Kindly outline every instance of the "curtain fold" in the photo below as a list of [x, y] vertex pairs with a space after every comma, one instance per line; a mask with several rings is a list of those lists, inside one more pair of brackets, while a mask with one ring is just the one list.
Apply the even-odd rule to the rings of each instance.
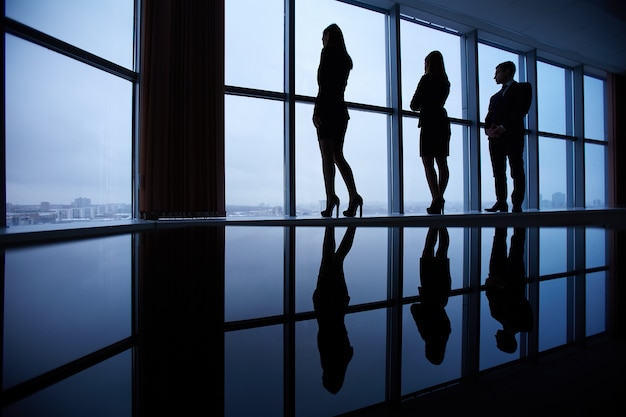
[[180, 217], [184, 218], [225, 216], [224, 151], [224, 0], [191, 0], [185, 1], [161, 0], [143, 2], [141, 43], [139, 120], [140, 126], [139, 155], [139, 210], [142, 218], [149, 219]]

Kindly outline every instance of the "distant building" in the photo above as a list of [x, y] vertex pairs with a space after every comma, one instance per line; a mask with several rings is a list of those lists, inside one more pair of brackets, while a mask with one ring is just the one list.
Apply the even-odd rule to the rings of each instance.
[[564, 193], [560, 192], [555, 192], [557, 193], [552, 194], [552, 206], [555, 208], [566, 208], [566, 196]]

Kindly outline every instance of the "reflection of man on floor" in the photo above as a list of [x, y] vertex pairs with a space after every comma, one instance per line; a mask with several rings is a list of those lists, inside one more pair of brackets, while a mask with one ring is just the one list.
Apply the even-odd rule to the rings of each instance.
[[498, 330], [496, 334], [497, 347], [505, 353], [514, 353], [517, 349], [516, 333], [521, 332], [527, 332], [533, 330], [533, 313], [529, 302], [525, 297], [525, 266], [524, 262], [525, 236], [526, 230], [522, 228], [515, 228], [511, 241], [510, 251], [507, 258], [507, 229], [498, 227], [495, 231], [489, 267], [489, 275], [485, 282], [486, 292], [492, 317], [502, 324], [502, 330]]
[[[422, 256], [420, 260], [420, 284], [419, 288], [420, 302], [411, 305], [411, 312], [421, 336], [425, 343], [425, 356], [431, 363], [438, 365], [443, 362], [447, 343], [451, 330], [450, 320], [445, 310], [451, 290], [450, 262], [447, 253], [449, 245], [449, 237], [447, 229], [431, 227], [428, 231]], [[439, 244], [436, 254], [434, 248], [439, 237]]]
[[333, 226], [326, 226], [322, 251], [322, 258], [316, 288], [313, 295], [314, 308], [318, 324], [318, 347], [323, 374], [322, 379], [323, 385], [329, 392], [336, 394], [341, 388], [343, 384], [347, 367], [353, 355], [353, 347], [351, 346], [344, 320], [350, 299], [343, 270], [343, 263], [352, 246], [356, 230], [354, 226], [348, 227], [338, 248], [335, 253], [335, 239]]

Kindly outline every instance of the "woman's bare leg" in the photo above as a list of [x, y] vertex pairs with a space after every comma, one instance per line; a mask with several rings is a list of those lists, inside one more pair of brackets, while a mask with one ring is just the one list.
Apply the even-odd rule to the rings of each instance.
[[333, 153], [332, 154], [334, 163], [337, 167], [346, 185], [351, 200], [355, 198], [358, 194], [352, 170], [349, 164], [345, 158], [343, 151], [343, 141], [333, 141], [332, 144]]
[[425, 172], [427, 183], [431, 194], [432, 202], [433, 202], [438, 198], [440, 194], [438, 182], [437, 175], [434, 165], [434, 157], [422, 157], [422, 160]]
[[335, 174], [334, 151], [334, 147], [333, 145], [335, 141], [327, 139], [320, 139], [318, 141], [320, 149], [322, 162], [322, 170], [326, 195], [327, 201], [333, 201], [335, 194]]
[[449, 179], [449, 168], [447, 162], [447, 157], [440, 157], [436, 158], [439, 174], [438, 191], [439, 197], [443, 199], [444, 195]]

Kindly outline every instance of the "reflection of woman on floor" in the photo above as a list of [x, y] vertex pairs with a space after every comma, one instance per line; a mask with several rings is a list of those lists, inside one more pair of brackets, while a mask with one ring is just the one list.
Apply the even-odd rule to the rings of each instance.
[[[425, 343], [425, 356], [431, 363], [438, 365], [443, 362], [447, 343], [451, 330], [450, 320], [445, 310], [451, 290], [450, 262], [447, 253], [449, 245], [449, 235], [446, 227], [440, 228], [430, 227], [427, 233], [423, 252], [420, 262], [420, 284], [419, 288], [420, 302], [411, 305], [411, 312], [421, 336]], [[439, 239], [439, 245], [435, 253], [435, 246]]]
[[533, 329], [533, 313], [529, 302], [525, 297], [525, 267], [524, 263], [525, 235], [525, 228], [515, 228], [511, 241], [510, 251], [507, 258], [507, 229], [501, 226], [495, 230], [489, 268], [489, 275], [485, 282], [486, 296], [489, 302], [489, 306], [492, 317], [502, 324], [502, 330], [498, 330], [496, 334], [497, 347], [505, 353], [514, 353], [517, 349], [516, 333], [521, 332], [527, 332]]
[[330, 392], [334, 394], [340, 390], [343, 384], [347, 367], [353, 355], [353, 348], [350, 344], [344, 319], [350, 299], [345, 280], [343, 268], [344, 259], [351, 249], [356, 230], [354, 226], [348, 227], [338, 248], [335, 253], [335, 239], [333, 226], [326, 226], [322, 252], [322, 258], [316, 288], [313, 295], [313, 301], [319, 328], [317, 340], [323, 374], [322, 378], [324, 387]]

